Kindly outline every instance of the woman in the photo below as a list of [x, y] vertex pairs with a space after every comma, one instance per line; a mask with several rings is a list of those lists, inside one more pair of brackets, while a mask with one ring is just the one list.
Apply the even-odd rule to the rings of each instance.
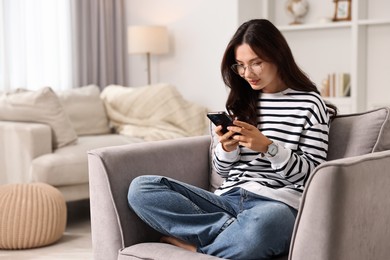
[[146, 223], [166, 236], [161, 240], [193, 251], [230, 259], [267, 259], [288, 253], [292, 233], [301, 195], [311, 171], [326, 159], [328, 144], [329, 116], [327, 107], [321, 98], [316, 87], [296, 65], [289, 47], [283, 36], [273, 24], [266, 20], [259, 19], [249, 21], [240, 26], [228, 45], [223, 58], [221, 69], [224, 82], [230, 89], [226, 107], [229, 113], [236, 119], [227, 133], [222, 134], [220, 125], [214, 129], [220, 139], [213, 156], [213, 165], [218, 173], [225, 178], [223, 185], [213, 193], [162, 176], [142, 176], [135, 179], [130, 186], [128, 196], [129, 205]]

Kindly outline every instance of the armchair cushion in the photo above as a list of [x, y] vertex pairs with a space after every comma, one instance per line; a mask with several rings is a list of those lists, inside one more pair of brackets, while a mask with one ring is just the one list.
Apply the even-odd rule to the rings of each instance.
[[71, 123], [62, 106], [58, 97], [50, 87], [46, 87], [36, 91], [32, 91], [22, 90], [10, 93], [5, 93], [0, 96], [0, 120], [11, 121], [30, 122], [43, 123], [51, 126], [52, 132], [53, 148], [59, 148], [74, 142], [77, 140], [77, 135], [71, 124]]
[[331, 160], [355, 156], [382, 151], [390, 149], [390, 108], [386, 107], [381, 108], [361, 113], [337, 116], [331, 124], [329, 138], [328, 161]]
[[143, 259], [163, 260], [170, 259], [200, 260], [213, 260], [222, 259], [217, 257], [209, 255], [192, 252], [183, 249], [169, 244], [159, 243], [142, 243], [138, 244], [128, 247], [124, 248], [119, 251], [118, 260]]

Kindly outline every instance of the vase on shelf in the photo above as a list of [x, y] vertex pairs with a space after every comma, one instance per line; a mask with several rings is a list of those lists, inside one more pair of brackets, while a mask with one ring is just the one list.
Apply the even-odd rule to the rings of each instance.
[[307, 14], [309, 7], [309, 5], [307, 1], [305, 0], [288, 0], [286, 4], [286, 9], [287, 13], [291, 15], [293, 17], [293, 21], [289, 23], [291, 24], [290, 25], [298, 24], [302, 24], [302, 18]]

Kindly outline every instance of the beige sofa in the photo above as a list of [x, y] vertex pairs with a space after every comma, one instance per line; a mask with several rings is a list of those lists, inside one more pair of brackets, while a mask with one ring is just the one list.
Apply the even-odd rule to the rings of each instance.
[[[93, 85], [64, 91], [55, 92], [50, 88], [46, 87], [36, 91], [18, 91], [0, 96], [0, 184], [13, 183], [44, 182], [59, 189], [65, 197], [66, 201], [80, 200], [89, 198], [89, 188], [87, 158], [87, 151], [93, 149], [142, 142], [146, 140], [173, 138], [183, 135], [196, 135], [200, 132], [187, 133], [178, 126], [173, 124], [175, 120], [186, 123], [181, 117], [187, 111], [192, 111], [194, 117], [199, 121], [205, 119], [205, 110], [182, 99], [172, 86], [159, 85], [130, 88], [119, 86], [108, 86], [101, 94], [98, 87]], [[155, 109], [162, 109], [168, 106], [169, 114], [158, 116], [151, 108], [156, 105]], [[169, 103], [161, 99], [161, 93], [168, 93], [171, 89]], [[177, 113], [173, 113], [172, 104], [176, 105]], [[148, 122], [151, 126], [145, 127]], [[158, 121], [159, 125], [152, 123]]]
[[[100, 92], [98, 87], [92, 85], [77, 89], [55, 93], [49, 87], [41, 90], [32, 92], [21, 92], [8, 96], [7, 101], [3, 99], [0, 125], [0, 184], [13, 183], [43, 182], [54, 186], [60, 190], [67, 201], [81, 200], [89, 198], [87, 158], [86, 154], [88, 150], [102, 147], [120, 145], [143, 141], [142, 139], [119, 135], [111, 131], [103, 103], [99, 96]], [[8, 101], [13, 98], [19, 103], [10, 105]]]
[[[390, 174], [390, 111], [388, 107], [364, 113], [339, 116], [331, 123], [328, 161], [317, 167], [310, 177], [301, 201], [299, 212], [295, 226], [289, 256], [282, 259], [310, 259], [324, 260], [365, 259], [389, 259], [390, 223], [390, 202], [389, 198]], [[154, 142], [98, 149], [89, 152], [88, 156], [89, 160], [91, 217], [94, 260], [135, 259], [159, 259], [163, 260], [174, 259], [219, 259], [215, 257], [190, 252], [167, 244], [158, 243], [161, 235], [145, 225], [130, 209], [127, 202], [127, 193], [129, 185], [136, 176], [147, 174], [158, 174], [171, 177], [207, 189], [215, 185], [220, 180], [211, 172], [209, 151], [213, 146], [209, 136]]]

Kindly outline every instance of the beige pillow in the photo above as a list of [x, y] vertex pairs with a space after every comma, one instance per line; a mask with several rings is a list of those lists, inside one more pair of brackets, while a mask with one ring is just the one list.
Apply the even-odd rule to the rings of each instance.
[[105, 109], [103, 102], [100, 98], [100, 89], [95, 85], [90, 85], [82, 87], [71, 89], [57, 93], [64, 108], [77, 134], [81, 135], [106, 134], [110, 132], [109, 124]]
[[0, 97], [0, 120], [13, 121], [36, 122], [47, 124], [51, 126], [53, 137], [53, 147], [56, 148], [62, 147], [77, 140], [77, 135], [70, 122], [57, 96], [49, 86], [36, 91], [23, 90], [12, 93], [3, 93]]

